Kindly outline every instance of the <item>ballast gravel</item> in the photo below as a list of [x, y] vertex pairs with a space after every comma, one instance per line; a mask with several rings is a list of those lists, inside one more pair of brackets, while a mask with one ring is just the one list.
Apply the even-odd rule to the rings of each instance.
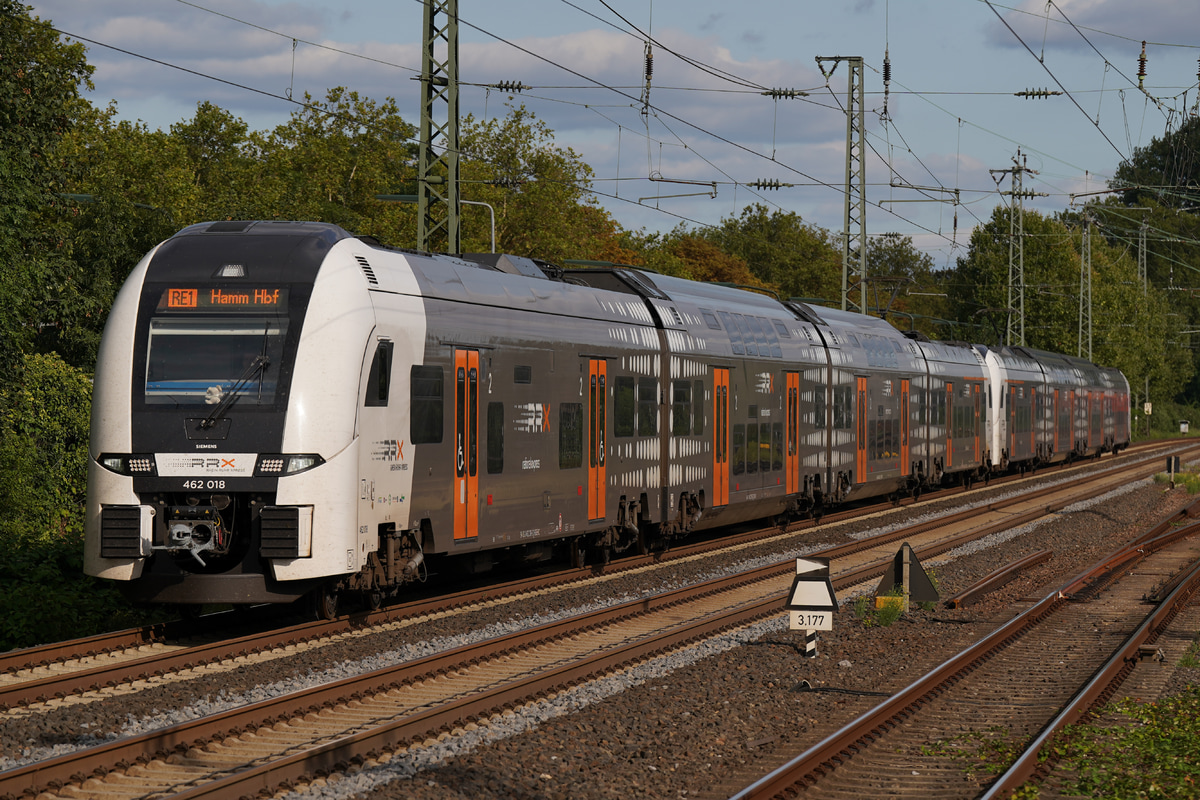
[[[1144, 481], [1062, 513], [1046, 523], [1009, 531], [963, 547], [923, 565], [935, 578], [943, 597], [955, 593], [1002, 565], [1044, 548], [1055, 552], [1050, 561], [1030, 569], [981, 603], [962, 609], [915, 610], [886, 628], [856, 616], [854, 599], [845, 602], [832, 631], [819, 634], [816, 658], [805, 658], [803, 635], [787, 630], [783, 615], [481, 722], [463, 736], [397, 753], [345, 776], [319, 782], [289, 796], [296, 798], [524, 798], [542, 800], [597, 798], [725, 798], [774, 769], [1012, 616], [1012, 605], [1035, 601], [1152, 523], [1192, 501], [1184, 491]], [[0, 726], [0, 769], [274, 696], [310, 684], [330, 681], [593, 608], [633, 599], [734, 568], [702, 559], [671, 567], [652, 590], [640, 584], [636, 575], [479, 611], [465, 631], [463, 619], [436, 620], [118, 698], [58, 708], [43, 714], [11, 718]], [[792, 537], [786, 546], [765, 544], [742, 552], [737, 567], [789, 558], [879, 530], [878, 520], [815, 529]], [[993, 501], [998, 493], [1025, 492], [1035, 481], [1026, 481], [1017, 489], [984, 489], [975, 502]], [[927, 514], [928, 505], [899, 510], [888, 526]]]

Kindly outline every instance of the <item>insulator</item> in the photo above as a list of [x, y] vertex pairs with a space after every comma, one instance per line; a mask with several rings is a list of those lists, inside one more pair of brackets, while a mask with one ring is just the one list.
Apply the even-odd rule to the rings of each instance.
[[1028, 99], [1038, 99], [1047, 98], [1051, 96], [1057, 96], [1063, 94], [1059, 91], [1054, 91], [1046, 89], [1030, 89], [1015, 93], [1013, 95], [1020, 97], [1024, 97]]
[[522, 84], [521, 82], [504, 81], [493, 85], [493, 88], [506, 92], [521, 93], [526, 88], [531, 88]]
[[649, 49], [648, 45], [645, 56], [645, 79], [648, 83], [652, 79], [653, 69], [653, 54]]
[[795, 89], [773, 88], [768, 90], [761, 92], [762, 95], [776, 99], [795, 99], [799, 97], [807, 97], [809, 93]]
[[891, 69], [890, 58], [886, 49], [885, 50], [885, 56], [883, 64], [883, 79], [885, 86], [885, 92], [891, 79]]
[[1143, 41], [1140, 55], [1138, 59], [1138, 68], [1139, 88], [1141, 88], [1146, 74], [1146, 64], [1147, 60], [1145, 47], [1147, 42]]

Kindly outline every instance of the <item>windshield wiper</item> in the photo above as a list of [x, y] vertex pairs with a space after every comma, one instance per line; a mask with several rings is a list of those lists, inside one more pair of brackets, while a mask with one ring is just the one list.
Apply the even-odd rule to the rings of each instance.
[[256, 356], [254, 360], [241, 375], [222, 394], [220, 401], [205, 419], [200, 422], [200, 428], [209, 429], [220, 419], [232, 404], [240, 395], [245, 385], [259, 373], [265, 372], [270, 363], [270, 358], [263, 354]]

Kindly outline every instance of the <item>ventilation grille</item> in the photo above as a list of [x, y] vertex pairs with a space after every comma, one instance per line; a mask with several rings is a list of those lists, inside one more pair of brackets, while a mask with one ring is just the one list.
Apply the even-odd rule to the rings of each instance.
[[101, 512], [101, 529], [100, 554], [102, 558], [139, 558], [143, 556], [141, 549], [141, 510], [139, 506], [105, 507]]
[[265, 558], [299, 558], [300, 537], [299, 509], [294, 507], [281, 507], [267, 506], [262, 509], [260, 519], [260, 555]]
[[363, 256], [357, 254], [355, 257], [359, 264], [362, 271], [368, 280], [369, 284], [373, 286], [378, 286], [379, 284], [375, 274], [367, 259]]

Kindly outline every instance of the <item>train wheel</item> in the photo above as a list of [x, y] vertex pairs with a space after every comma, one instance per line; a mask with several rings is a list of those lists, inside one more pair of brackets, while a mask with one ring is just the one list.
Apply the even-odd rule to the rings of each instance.
[[311, 593], [315, 615], [318, 619], [331, 620], [336, 618], [338, 609], [338, 594], [335, 588], [331, 586], [323, 586]]
[[370, 611], [378, 611], [383, 604], [384, 594], [381, 588], [374, 588], [365, 593], [366, 605]]

